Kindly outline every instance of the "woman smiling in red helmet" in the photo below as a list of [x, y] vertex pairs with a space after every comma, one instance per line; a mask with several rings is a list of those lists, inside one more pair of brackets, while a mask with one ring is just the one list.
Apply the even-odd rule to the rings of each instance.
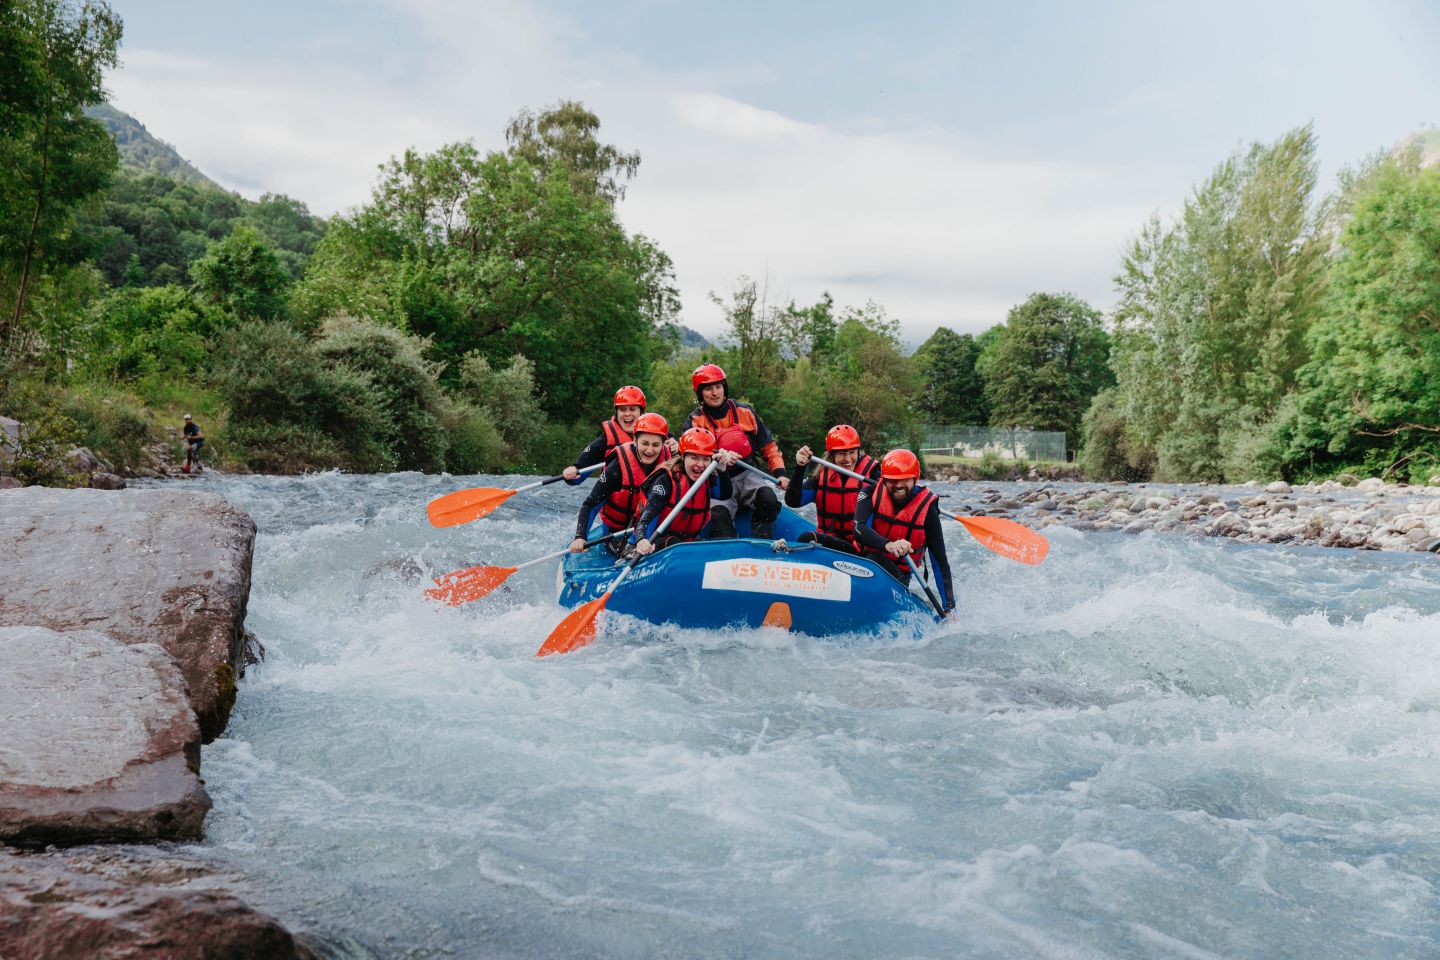
[[[614, 415], [601, 423], [601, 432], [579, 455], [572, 466], [566, 467], [562, 474], [568, 483], [581, 483], [580, 470], [607, 460], [618, 446], [631, 442], [634, 436], [636, 422], [646, 411], [646, 396], [638, 386], [626, 385], [616, 391], [613, 398]], [[670, 441], [671, 453], [675, 445]]]
[[945, 547], [941, 513], [936, 495], [917, 482], [920, 474], [919, 461], [910, 450], [895, 449], [881, 459], [881, 480], [863, 489], [858, 495], [854, 522], [855, 534], [866, 556], [881, 564], [903, 583], [909, 584], [911, 573], [902, 558], [909, 557], [918, 566], [928, 553], [943, 607], [947, 613], [954, 608], [952, 578]]
[[[680, 456], [661, 464], [647, 483], [645, 506], [631, 539], [637, 553], [644, 555], [671, 544], [695, 539], [710, 518], [711, 502], [716, 499], [728, 499], [733, 493], [731, 481], [725, 472], [738, 458], [733, 451], [718, 448], [715, 436], [704, 428], [691, 428], [683, 433], [679, 441]], [[720, 467], [679, 513], [658, 541], [650, 540], [660, 522], [682, 500], [713, 459]]]
[[[669, 433], [667, 421], [657, 413], [645, 413], [636, 420], [634, 426], [634, 440], [616, 447], [594, 486], [580, 508], [571, 553], [584, 552], [587, 534], [597, 514], [608, 532], [616, 532], [634, 526], [646, 503], [645, 486], [654, 472], [670, 456], [665, 444]], [[625, 537], [605, 541], [605, 546], [618, 556], [623, 551]]]

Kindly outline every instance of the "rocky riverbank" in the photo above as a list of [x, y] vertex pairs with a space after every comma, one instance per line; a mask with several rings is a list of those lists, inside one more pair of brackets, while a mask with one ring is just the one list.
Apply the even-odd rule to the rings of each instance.
[[219, 883], [210, 868], [172, 851], [162, 868], [151, 854], [84, 844], [198, 840], [211, 802], [200, 777], [201, 745], [222, 733], [235, 698], [235, 682], [250, 657], [243, 628], [256, 527], [247, 515], [217, 496], [178, 490], [67, 490], [31, 487], [0, 491], [0, 862], [0, 958], [86, 957], [309, 956], [275, 921], [248, 909]]
[[1368, 478], [1351, 487], [1334, 481], [1296, 486], [1281, 482], [1236, 486], [1124, 484], [1060, 486], [1043, 484], [1014, 495], [997, 489], [981, 490], [979, 513], [1010, 518], [1037, 529], [1058, 525], [1089, 531], [1180, 533], [1219, 537], [1245, 542], [1402, 551], [1440, 552], [1440, 486], [1389, 485], [1379, 478]]

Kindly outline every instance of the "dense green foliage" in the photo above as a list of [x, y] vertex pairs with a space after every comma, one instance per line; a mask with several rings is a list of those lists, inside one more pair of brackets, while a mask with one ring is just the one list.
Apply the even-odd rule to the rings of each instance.
[[83, 262], [88, 252], [75, 236], [75, 214], [80, 205], [108, 186], [117, 162], [116, 146], [102, 125], [84, 115], [84, 107], [101, 102], [103, 70], [116, 64], [122, 22], [102, 0], [79, 5], [63, 0], [17, 0], [0, 7], [0, 51], [5, 52], [0, 78], [0, 346], [25, 349], [27, 307], [33, 288]]
[[914, 356], [918, 371], [923, 379], [923, 389], [917, 404], [928, 422], [954, 424], [981, 424], [989, 422], [989, 409], [985, 394], [985, 382], [977, 367], [982, 348], [971, 334], [957, 334], [946, 327], [940, 327], [916, 352]]
[[1287, 468], [1297, 474], [1318, 475], [1344, 468], [1372, 474], [1392, 471], [1422, 479], [1440, 471], [1440, 168], [1420, 169], [1402, 157], [1382, 163], [1355, 198], [1329, 273], [1328, 294], [1321, 317], [1308, 333], [1309, 361], [1299, 372], [1300, 389], [1278, 426], [1279, 452]]
[[1158, 480], [1244, 480], [1268, 471], [1262, 455], [1272, 420], [1306, 358], [1304, 335], [1315, 318], [1323, 285], [1325, 238], [1312, 202], [1315, 173], [1313, 133], [1307, 125], [1268, 145], [1257, 144], [1225, 161], [1185, 205], [1180, 221], [1168, 230], [1152, 219], [1126, 256], [1117, 282], [1120, 292], [1113, 357], [1119, 405], [1136, 441], [1156, 452]]
[[1080, 417], [1093, 396], [1114, 381], [1108, 364], [1109, 338], [1102, 327], [1100, 314], [1084, 302], [1068, 294], [1035, 294], [1010, 311], [1006, 322], [986, 352], [984, 389], [992, 425], [1016, 427], [1042, 431], [1063, 431], [1073, 437], [1079, 432]]

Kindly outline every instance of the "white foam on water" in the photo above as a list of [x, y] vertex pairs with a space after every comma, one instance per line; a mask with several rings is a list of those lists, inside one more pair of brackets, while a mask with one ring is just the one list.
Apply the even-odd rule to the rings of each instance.
[[1184, 538], [1091, 536], [1050, 528], [1051, 557], [1037, 568], [998, 559], [956, 531], [948, 543], [961, 607], [957, 622], [915, 638], [881, 635], [818, 640], [775, 630], [673, 630], [606, 613], [601, 638], [577, 653], [537, 660], [533, 652], [565, 612], [554, 603], [554, 568], [524, 569], [488, 598], [456, 609], [429, 603], [421, 593], [435, 575], [475, 563], [512, 564], [568, 541], [579, 493], [548, 487], [468, 526], [437, 531], [424, 523], [424, 501], [461, 485], [511, 485], [514, 478], [355, 477], [327, 473], [298, 479], [227, 478], [213, 485], [254, 512], [261, 527], [249, 621], [269, 655], [245, 680], [227, 737], [205, 748], [203, 773], [216, 802], [204, 850], [255, 877], [263, 906], [357, 955], [1049, 957], [1434, 956], [1440, 930], [1440, 574], [1432, 559], [1237, 546]]

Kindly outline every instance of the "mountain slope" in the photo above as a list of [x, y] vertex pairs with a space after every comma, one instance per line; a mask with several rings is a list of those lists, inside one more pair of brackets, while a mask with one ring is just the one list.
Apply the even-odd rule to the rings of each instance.
[[156, 138], [136, 119], [106, 103], [86, 108], [86, 114], [104, 124], [115, 139], [120, 152], [122, 165], [133, 169], [167, 176], [179, 182], [218, 189], [224, 189], [207, 177], [185, 159], [170, 145]]

